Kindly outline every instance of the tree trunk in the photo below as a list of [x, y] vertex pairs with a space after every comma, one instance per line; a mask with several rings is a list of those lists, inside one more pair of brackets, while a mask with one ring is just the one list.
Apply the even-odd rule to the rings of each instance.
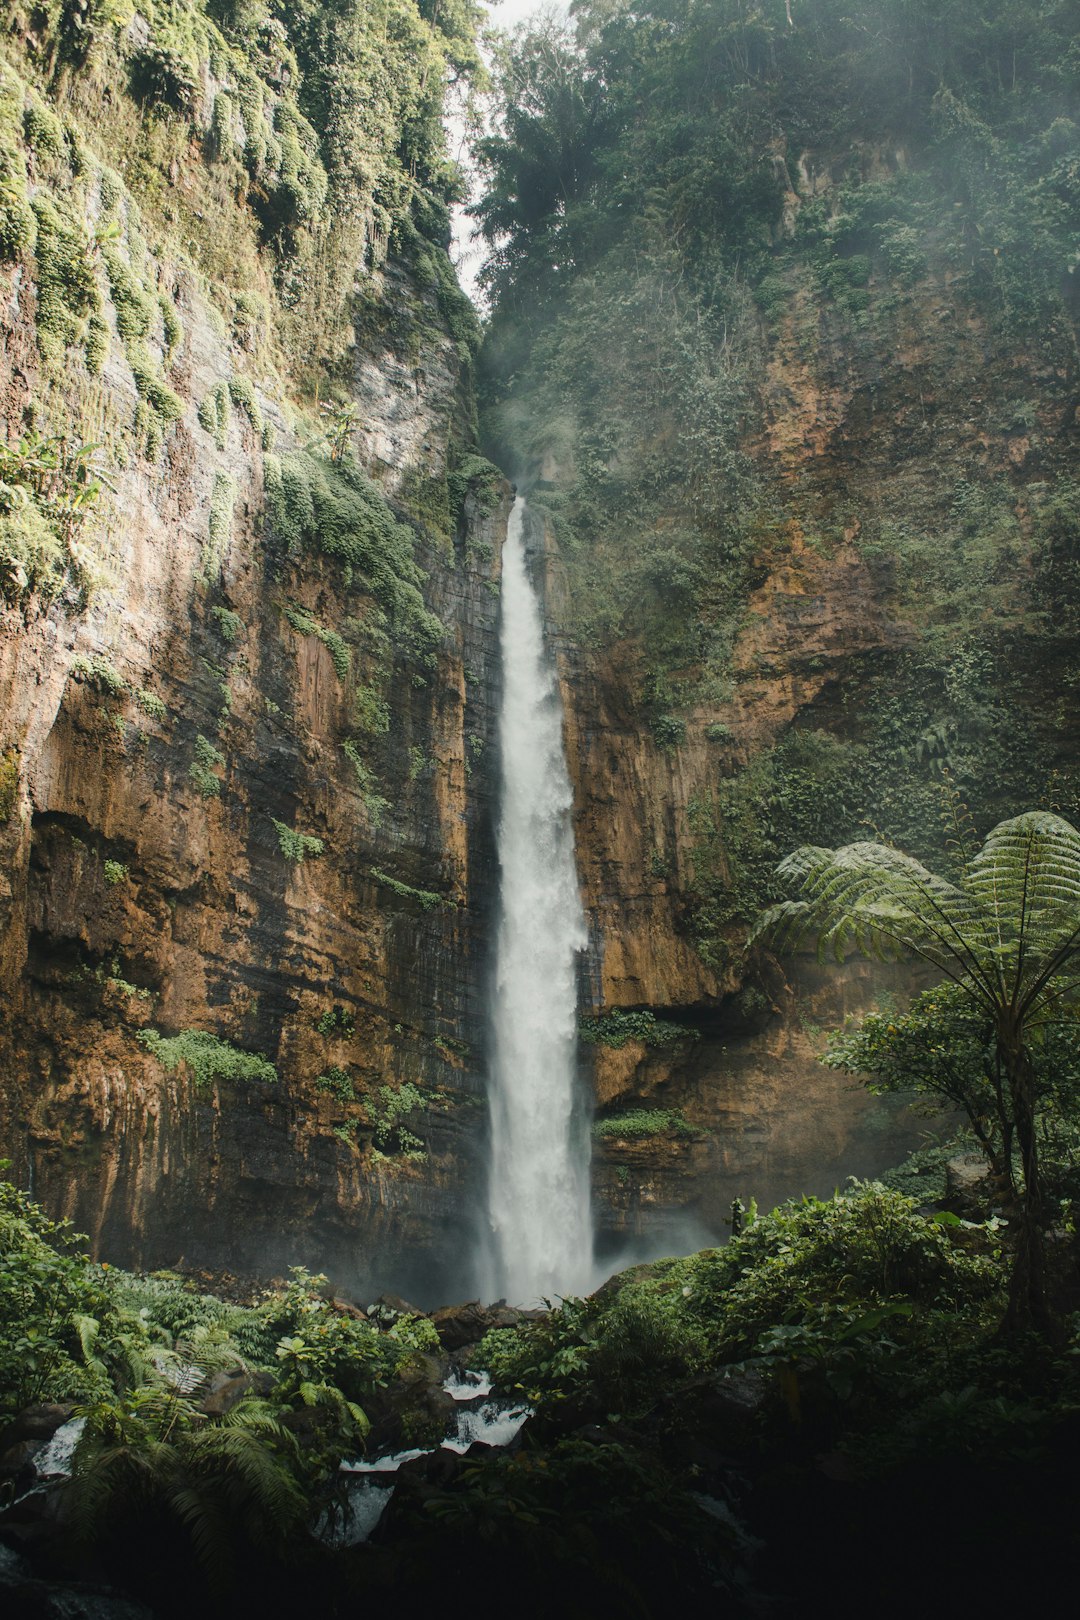
[[1053, 1323], [1046, 1295], [1045, 1256], [1042, 1225], [1044, 1213], [1038, 1158], [1038, 1142], [1035, 1127], [1035, 1082], [1031, 1060], [1022, 1042], [1011, 1034], [999, 1038], [999, 1051], [1011, 1098], [1016, 1137], [1020, 1152], [1024, 1183], [1019, 1209], [1019, 1224], [1004, 1327], [1008, 1333], [1033, 1328], [1048, 1335], [1052, 1333]]

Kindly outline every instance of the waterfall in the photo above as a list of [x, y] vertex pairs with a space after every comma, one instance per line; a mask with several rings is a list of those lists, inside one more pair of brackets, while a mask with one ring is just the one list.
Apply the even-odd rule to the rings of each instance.
[[545, 654], [538, 601], [527, 572], [523, 537], [525, 502], [519, 495], [511, 512], [503, 554], [501, 644], [503, 694], [500, 721], [502, 775], [498, 851], [501, 874], [501, 910], [497, 939], [493, 1021], [489, 1207], [493, 1244], [493, 1292], [519, 1304], [586, 1290], [592, 1274], [588, 1120], [576, 1094], [576, 957], [586, 944], [585, 923], [578, 891], [571, 820], [572, 796], [563, 748], [561, 707], [554, 672]]

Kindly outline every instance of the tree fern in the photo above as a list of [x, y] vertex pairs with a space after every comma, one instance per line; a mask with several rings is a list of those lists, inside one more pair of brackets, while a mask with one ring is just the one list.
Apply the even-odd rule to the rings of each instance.
[[1003, 1132], [1015, 1131], [1023, 1164], [1024, 1194], [1011, 1308], [1014, 1319], [1046, 1316], [1042, 1281], [1041, 1202], [1036, 1125], [1037, 1094], [1030, 1047], [1047, 1024], [1076, 1019], [1077, 964], [1080, 959], [1080, 835], [1068, 822], [1049, 812], [1031, 811], [998, 824], [966, 864], [958, 884], [938, 876], [907, 855], [883, 845], [863, 842], [832, 850], [809, 846], [794, 851], [778, 868], [778, 877], [797, 896], [770, 909], [750, 937], [790, 952], [815, 939], [820, 959], [831, 953], [840, 962], [851, 948], [879, 958], [918, 956], [947, 976], [989, 1021], [1007, 1088], [1001, 1099]]

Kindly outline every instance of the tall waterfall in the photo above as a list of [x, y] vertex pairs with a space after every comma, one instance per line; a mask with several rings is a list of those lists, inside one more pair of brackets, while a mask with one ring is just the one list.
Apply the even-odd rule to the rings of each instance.
[[575, 1096], [576, 1001], [575, 958], [587, 942], [578, 888], [570, 813], [572, 797], [563, 748], [561, 707], [553, 669], [545, 655], [539, 606], [527, 572], [523, 536], [525, 501], [519, 495], [511, 512], [503, 554], [501, 647], [503, 694], [500, 722], [502, 779], [498, 850], [501, 873], [501, 913], [498, 931], [494, 1003], [489, 1208], [493, 1239], [493, 1291], [517, 1303], [531, 1303], [542, 1297], [584, 1291], [592, 1278], [592, 1241], [588, 1171], [588, 1122]]

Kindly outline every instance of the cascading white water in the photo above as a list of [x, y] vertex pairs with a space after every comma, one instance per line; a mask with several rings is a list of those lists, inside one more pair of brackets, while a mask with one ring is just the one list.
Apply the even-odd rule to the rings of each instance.
[[556, 1294], [583, 1292], [592, 1278], [592, 1240], [588, 1172], [588, 1123], [575, 1099], [576, 957], [587, 941], [577, 881], [571, 820], [572, 796], [563, 748], [561, 709], [554, 672], [545, 654], [538, 602], [526, 569], [523, 534], [525, 502], [519, 495], [511, 512], [503, 554], [501, 643], [503, 694], [500, 722], [502, 793], [498, 843], [502, 887], [494, 1001], [489, 1208], [493, 1240], [492, 1294], [525, 1304]]

